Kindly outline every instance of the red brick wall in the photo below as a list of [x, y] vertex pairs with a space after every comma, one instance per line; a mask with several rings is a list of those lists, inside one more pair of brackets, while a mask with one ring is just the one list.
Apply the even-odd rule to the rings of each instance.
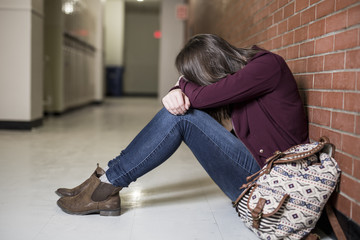
[[310, 136], [312, 140], [316, 140], [323, 135], [328, 136], [336, 146], [336, 158], [343, 172], [340, 187], [340, 193], [335, 196], [334, 201], [336, 208], [355, 222], [360, 223], [360, 71], [360, 49], [359, 45], [360, 37], [360, 1], [355, 0], [215, 0], [189, 0], [190, 14], [187, 31], [188, 36], [199, 33], [216, 33], [238, 47], [246, 47], [255, 44], [279, 54], [285, 59], [293, 72], [299, 87], [308, 115]]

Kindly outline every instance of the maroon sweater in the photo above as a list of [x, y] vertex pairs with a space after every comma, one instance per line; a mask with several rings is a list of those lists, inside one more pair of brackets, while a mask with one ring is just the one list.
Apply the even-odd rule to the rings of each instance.
[[294, 145], [308, 142], [308, 126], [302, 102], [300, 98], [295, 80], [290, 70], [282, 57], [268, 51], [260, 50], [248, 63], [244, 68], [233, 74], [228, 76], [213, 84], [206, 86], [200, 86], [181, 78], [179, 85], [182, 90], [189, 99], [193, 108], [201, 109], [217, 107], [225, 105], [231, 105], [232, 109], [232, 119], [234, 130], [237, 136], [247, 147], [251, 152], [261, 167], [264, 165], [266, 159], [278, 150], [283, 151]]

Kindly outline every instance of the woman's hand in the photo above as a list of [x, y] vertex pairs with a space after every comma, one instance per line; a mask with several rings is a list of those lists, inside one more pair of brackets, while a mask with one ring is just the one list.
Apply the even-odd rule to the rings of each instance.
[[181, 115], [185, 114], [188, 110], [190, 106], [190, 102], [188, 97], [180, 90], [182, 89], [175, 89], [171, 91], [167, 94], [167, 95], [163, 97], [162, 102], [164, 106], [171, 114], [176, 115]]

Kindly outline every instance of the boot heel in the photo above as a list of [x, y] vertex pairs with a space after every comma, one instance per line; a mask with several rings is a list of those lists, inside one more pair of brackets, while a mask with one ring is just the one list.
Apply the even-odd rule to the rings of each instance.
[[121, 209], [118, 209], [118, 210], [100, 211], [100, 216], [120, 216], [121, 212]]

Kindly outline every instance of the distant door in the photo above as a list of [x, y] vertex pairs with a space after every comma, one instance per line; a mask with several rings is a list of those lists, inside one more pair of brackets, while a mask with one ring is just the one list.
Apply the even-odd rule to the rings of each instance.
[[154, 32], [160, 28], [160, 6], [158, 2], [152, 2], [148, 3], [144, 2], [126, 2], [125, 9], [125, 37], [124, 60], [124, 93], [126, 95], [151, 95], [156, 96], [158, 89], [158, 75], [159, 43], [159, 39], [154, 37]]

